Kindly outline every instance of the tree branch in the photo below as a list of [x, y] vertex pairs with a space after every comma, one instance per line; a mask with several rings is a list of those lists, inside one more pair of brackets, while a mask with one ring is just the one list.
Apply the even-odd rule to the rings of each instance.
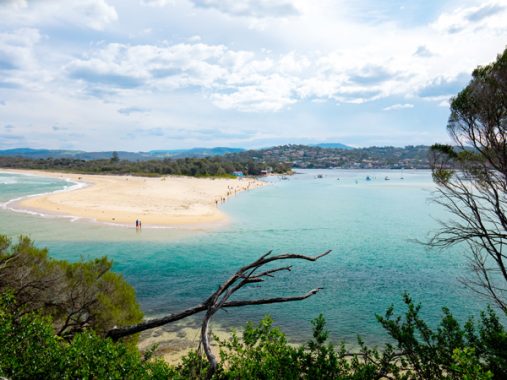
[[210, 364], [210, 370], [207, 376], [211, 377], [216, 369], [218, 363], [211, 350], [209, 324], [213, 316], [219, 309], [258, 305], [291, 302], [304, 300], [318, 293], [323, 288], [315, 288], [301, 295], [286, 297], [263, 298], [259, 299], [230, 301], [229, 298], [246, 285], [253, 283], [265, 281], [281, 271], [291, 272], [292, 266], [285, 266], [266, 270], [256, 275], [256, 271], [267, 264], [277, 261], [294, 259], [314, 262], [330, 253], [330, 250], [315, 256], [288, 253], [279, 255], [271, 256], [272, 250], [253, 262], [243, 267], [221, 284], [217, 290], [202, 303], [182, 311], [159, 318], [148, 320], [132, 326], [111, 329], [105, 335], [115, 340], [183, 319], [201, 312], [206, 311], [201, 327], [201, 340], [200, 345], [203, 349]]

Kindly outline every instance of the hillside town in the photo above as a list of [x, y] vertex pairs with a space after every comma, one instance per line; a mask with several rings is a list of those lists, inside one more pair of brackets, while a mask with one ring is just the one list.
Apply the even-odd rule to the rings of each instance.
[[303, 145], [284, 145], [258, 150], [251, 150], [239, 153], [233, 155], [250, 159], [254, 161], [271, 163], [276, 162], [282, 162], [294, 168], [316, 168], [320, 169], [327, 168], [358, 169], [430, 169], [428, 157], [430, 147], [422, 145], [417, 146], [395, 147], [377, 147], [342, 149], [335, 149], [325, 148]]

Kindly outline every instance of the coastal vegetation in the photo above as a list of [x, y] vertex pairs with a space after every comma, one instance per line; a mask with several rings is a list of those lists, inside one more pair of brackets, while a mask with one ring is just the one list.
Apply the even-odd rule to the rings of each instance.
[[121, 160], [113, 153], [110, 159], [88, 160], [65, 158], [56, 158], [34, 159], [19, 157], [0, 157], [0, 168], [48, 170], [86, 174], [106, 174], [150, 176], [175, 175], [180, 175], [196, 177], [232, 177], [235, 172], [241, 172], [245, 175], [256, 176], [268, 173], [289, 173], [291, 165], [282, 162], [268, 161], [256, 161], [246, 158], [234, 156], [211, 157], [205, 158], [164, 159], [140, 161]]
[[56, 335], [66, 338], [88, 329], [102, 335], [115, 326], [136, 323], [142, 319], [143, 314], [136, 300], [134, 290], [119, 274], [111, 272], [112, 263], [105, 257], [87, 262], [83, 261], [72, 263], [50, 258], [46, 249], [38, 249], [28, 237], [20, 237], [16, 244], [5, 236], [0, 235], [0, 293], [13, 295], [9, 303], [9, 311], [15, 319], [34, 312], [42, 313], [51, 319]]
[[447, 129], [455, 146], [437, 144], [432, 147], [432, 162], [433, 178], [439, 189], [434, 200], [447, 209], [454, 219], [441, 222], [441, 229], [428, 244], [437, 247], [447, 247], [460, 244], [466, 248], [472, 276], [463, 280], [464, 284], [480, 294], [486, 296], [505, 313], [507, 313], [507, 267], [505, 246], [507, 235], [507, 48], [492, 64], [478, 68], [473, 72], [471, 81], [451, 102], [451, 113]]

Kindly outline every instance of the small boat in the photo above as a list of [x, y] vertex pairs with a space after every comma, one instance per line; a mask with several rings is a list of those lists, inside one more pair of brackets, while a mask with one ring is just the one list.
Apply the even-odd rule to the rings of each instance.
[[366, 181], [371, 181], [371, 177], [370, 176], [366, 176]]
[[390, 179], [387, 175], [385, 178], [386, 181], [390, 180]]
[[323, 176], [322, 174], [318, 174], [316, 178], [320, 179], [324, 177]]

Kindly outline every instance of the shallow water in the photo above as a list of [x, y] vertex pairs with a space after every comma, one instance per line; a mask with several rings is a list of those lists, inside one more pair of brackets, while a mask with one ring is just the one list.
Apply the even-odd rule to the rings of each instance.
[[[276, 253], [293, 252], [316, 254], [332, 248], [332, 253], [317, 262], [294, 262], [294, 270], [289, 274], [282, 273], [261, 286], [244, 292], [244, 297], [300, 294], [316, 287], [325, 287], [320, 293], [305, 301], [288, 304], [241, 308], [218, 314], [217, 320], [226, 325], [243, 325], [245, 320], [257, 321], [268, 312], [294, 340], [307, 340], [311, 331], [309, 321], [322, 312], [325, 316], [334, 339], [354, 342], [358, 332], [370, 343], [383, 343], [387, 338], [374, 318], [376, 313], [382, 313], [391, 304], [401, 306], [401, 295], [406, 290], [419, 302], [423, 303], [423, 313], [433, 324], [439, 319], [441, 306], [449, 306], [456, 316], [462, 319], [484, 308], [487, 303], [462, 287], [456, 278], [466, 273], [465, 262], [458, 249], [443, 251], [428, 250], [414, 240], [427, 238], [429, 232], [437, 228], [436, 218], [445, 218], [443, 211], [429, 201], [433, 187], [430, 171], [306, 170], [285, 180], [274, 177], [269, 178], [270, 186], [240, 194], [225, 204], [222, 209], [231, 216], [231, 223], [218, 228], [148, 229], [139, 234], [133, 229], [100, 225], [86, 221], [40, 217], [0, 209], [0, 232], [13, 236], [27, 233], [41, 246], [48, 246], [53, 257], [76, 260], [106, 255], [114, 260], [114, 270], [120, 272], [135, 287], [139, 301], [147, 315], [157, 315], [178, 310], [202, 301], [227, 277], [241, 266], [271, 249]], [[0, 173], [0, 203], [25, 195], [56, 190], [70, 184], [57, 180]], [[364, 180], [367, 175], [372, 177], [371, 181]]]

